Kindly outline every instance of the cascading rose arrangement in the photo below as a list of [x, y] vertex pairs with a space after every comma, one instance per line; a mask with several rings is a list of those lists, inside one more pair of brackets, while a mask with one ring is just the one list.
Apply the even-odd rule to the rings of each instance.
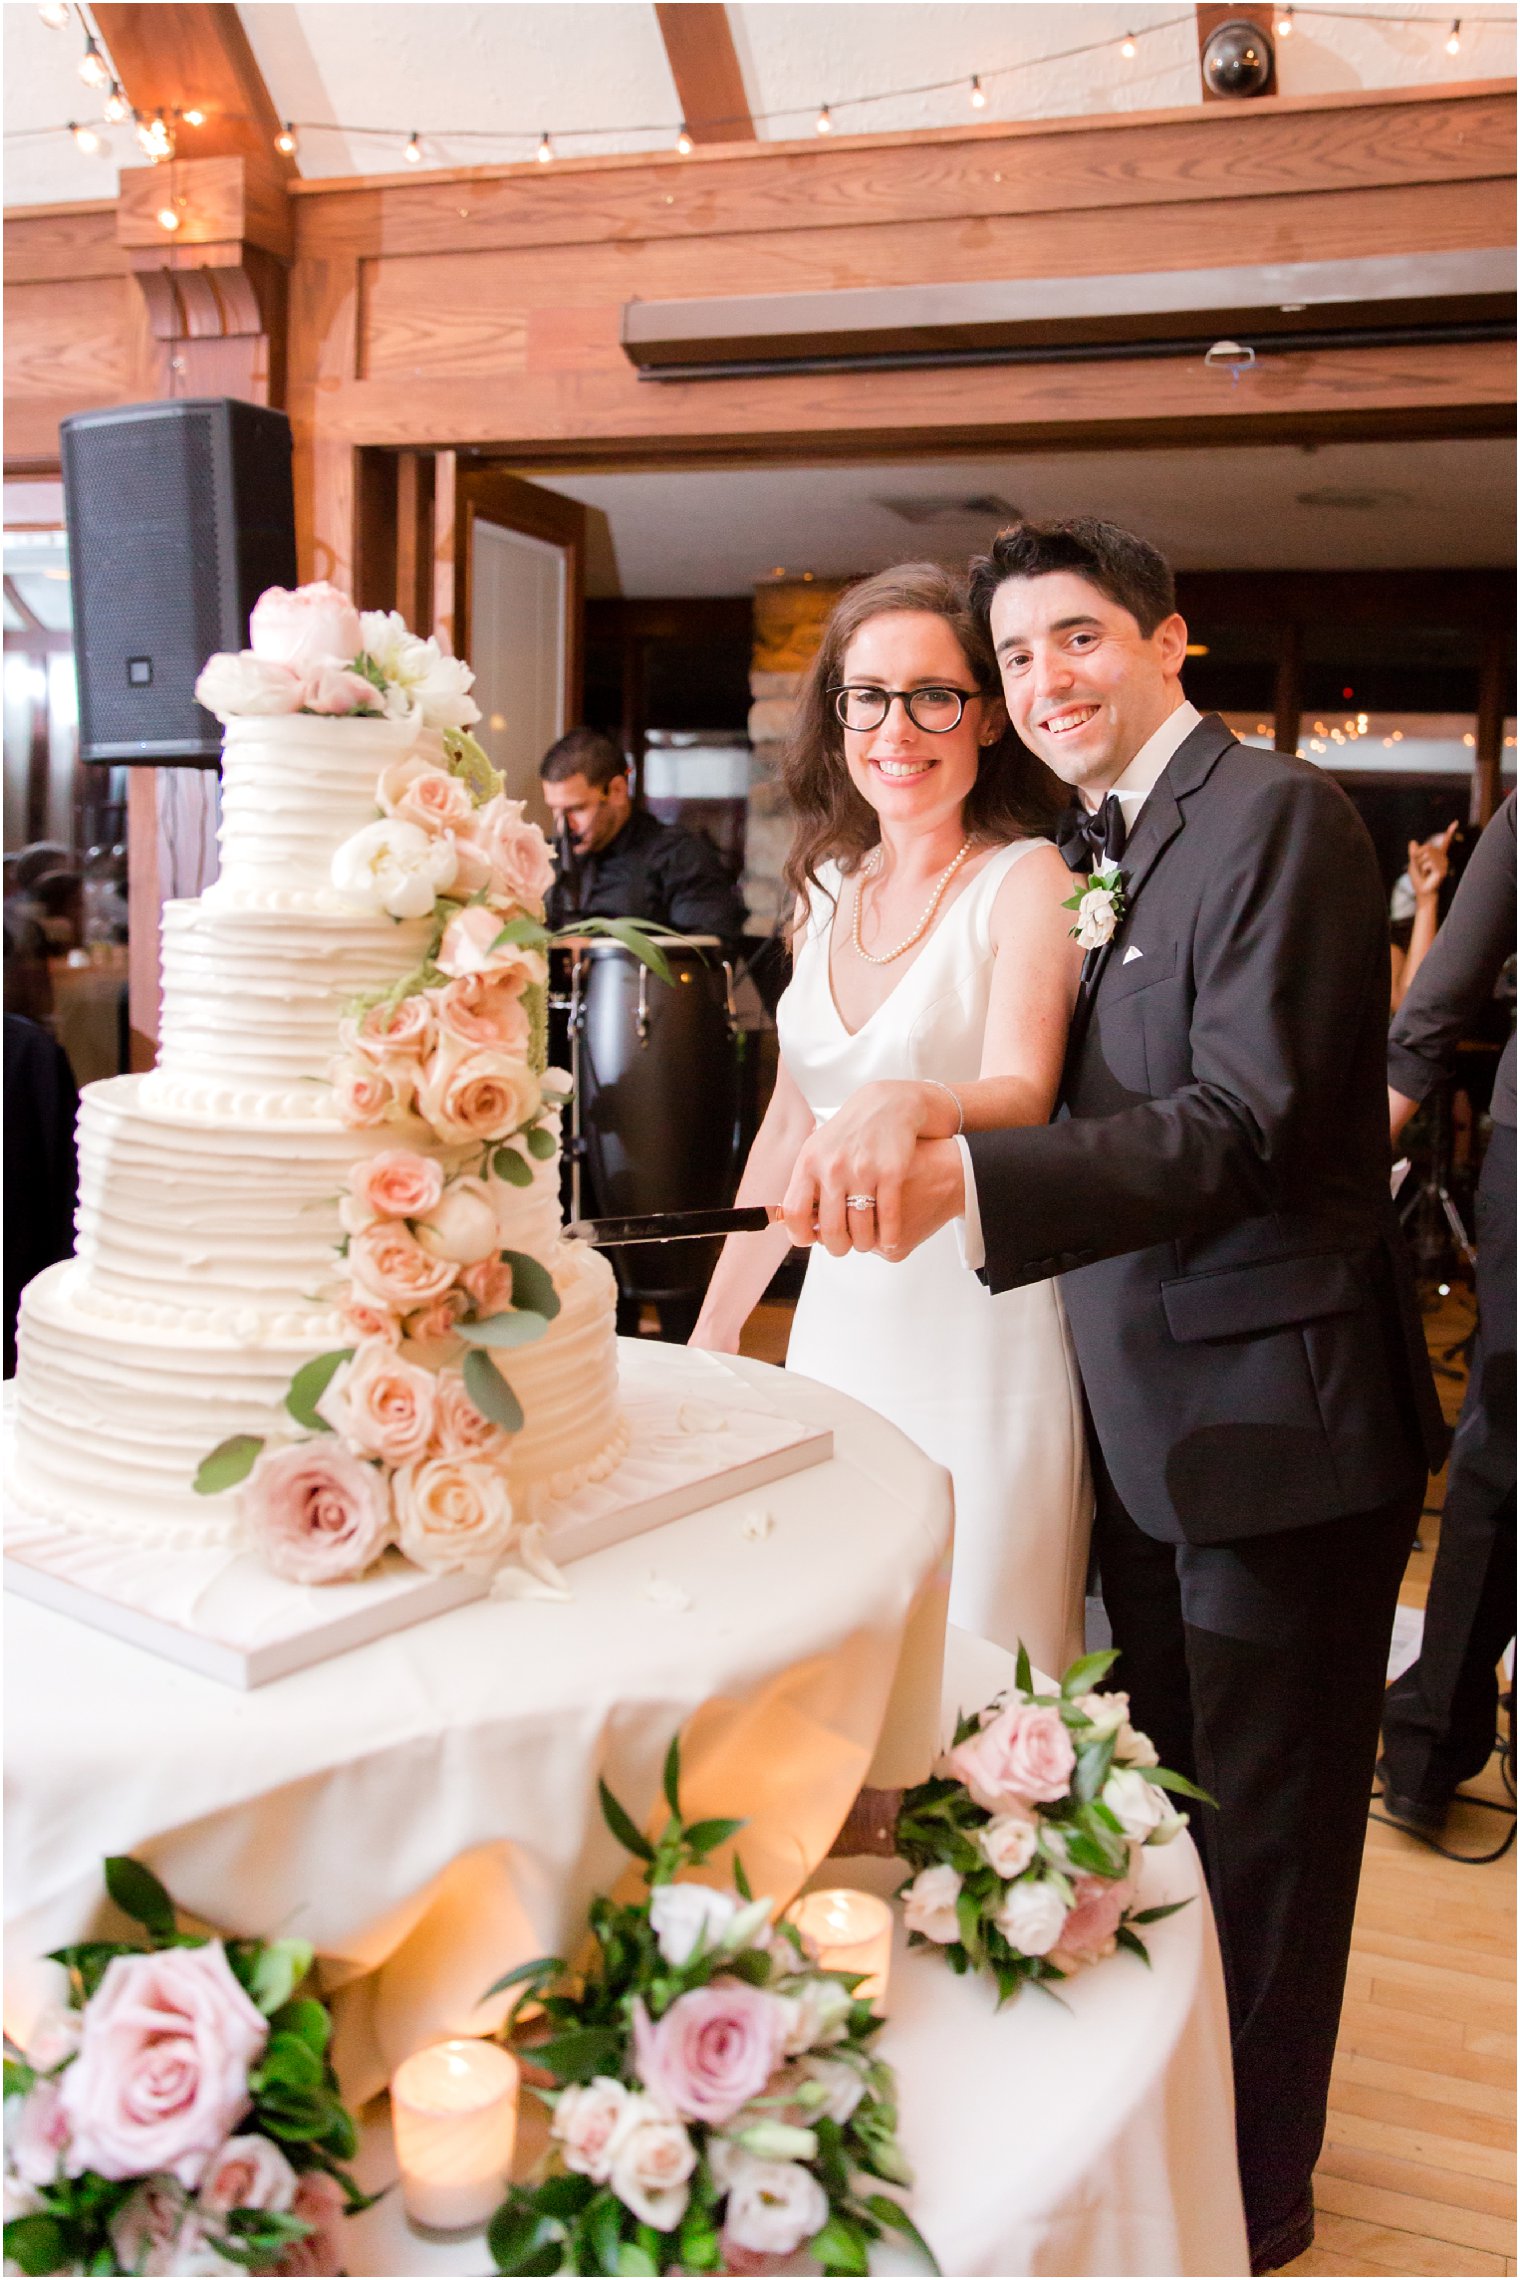
[[532, 1186], [535, 1165], [554, 1161], [564, 1091], [545, 1078], [545, 898], [554, 867], [547, 843], [466, 730], [477, 715], [467, 668], [410, 634], [395, 614], [359, 613], [331, 586], [265, 594], [252, 614], [250, 651], [211, 659], [196, 686], [201, 701], [225, 717], [300, 711], [416, 722], [420, 740], [384, 765], [375, 786], [376, 818], [343, 838], [330, 859], [332, 893], [355, 911], [429, 927], [417, 965], [346, 1008], [331, 1079], [339, 1119], [349, 1131], [392, 1130], [400, 1145], [354, 1161], [339, 1209], [347, 1284], [339, 1309], [354, 1341], [302, 1364], [284, 1403], [305, 1438], [231, 1435], [201, 1464], [196, 1489], [210, 1495], [240, 1484], [244, 1526], [274, 1572], [304, 1584], [358, 1576], [392, 1543], [423, 1569], [491, 1571], [514, 1550], [548, 1582], [555, 1579], [535, 1530], [515, 1515], [506, 1465], [524, 1410], [494, 1357], [539, 1341], [562, 1307], [552, 1273], [535, 1255], [503, 1245], [497, 1193]]

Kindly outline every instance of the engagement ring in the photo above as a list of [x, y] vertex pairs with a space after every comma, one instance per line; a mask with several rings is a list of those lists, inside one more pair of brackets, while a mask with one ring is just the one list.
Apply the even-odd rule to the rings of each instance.
[[847, 1209], [866, 1210], [875, 1209], [876, 1199], [874, 1195], [847, 1195], [845, 1201]]

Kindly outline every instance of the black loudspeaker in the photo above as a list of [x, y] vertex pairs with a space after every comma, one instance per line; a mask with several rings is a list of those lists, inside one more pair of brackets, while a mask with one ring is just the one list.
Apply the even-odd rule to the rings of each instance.
[[284, 413], [228, 398], [156, 402], [75, 415], [61, 422], [63, 478], [71, 573], [82, 759], [110, 763], [214, 763], [220, 756], [222, 728], [194, 699], [194, 682], [211, 653], [246, 648], [250, 610], [266, 587], [297, 585], [290, 424]]

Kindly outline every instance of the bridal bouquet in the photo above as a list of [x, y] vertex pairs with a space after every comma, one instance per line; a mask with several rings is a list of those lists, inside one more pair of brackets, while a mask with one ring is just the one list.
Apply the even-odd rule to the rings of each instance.
[[1026, 1652], [1020, 1647], [1014, 1688], [958, 1722], [953, 1743], [934, 1778], [905, 1793], [897, 1824], [897, 1852], [916, 1872], [900, 1891], [911, 1944], [937, 1944], [954, 1970], [987, 1969], [1005, 2002], [1023, 1982], [1053, 1983], [1123, 1947], [1149, 1961], [1137, 1928], [1170, 1915], [1186, 1901], [1134, 1911], [1136, 1865], [1141, 1847], [1169, 1842], [1187, 1822], [1167, 1792], [1213, 1802], [1184, 1776], [1160, 1767], [1153, 1744], [1129, 1724], [1127, 1695], [1091, 1691], [1117, 1658], [1112, 1651], [1085, 1656], [1071, 1665], [1057, 1691], [1037, 1691]]
[[150, 1871], [127, 1857], [105, 1862], [106, 1887], [118, 1907], [145, 1929], [146, 1943], [91, 1941], [56, 1952], [69, 1978], [69, 2003], [40, 2019], [25, 2053], [5, 2058], [4, 2248], [8, 2268], [31, 2274], [338, 2274], [343, 2268], [342, 2219], [368, 2205], [345, 2167], [358, 2141], [328, 2059], [330, 2017], [322, 2003], [296, 1993], [311, 1964], [311, 1950], [299, 1941], [220, 1940], [180, 1930], [171, 1899]]
[[504, 2032], [515, 2033], [526, 2010], [534, 2023], [518, 2036], [523, 2057], [552, 2085], [539, 2093], [553, 2108], [549, 2153], [537, 2182], [515, 2187], [489, 2227], [491, 2254], [502, 2273], [646, 2274], [759, 2270], [805, 2249], [827, 2273], [864, 2273], [869, 2242], [890, 2229], [906, 2236], [937, 2269], [900, 2200], [868, 2188], [872, 2178], [904, 2186], [910, 2179], [897, 2144], [894, 2077], [870, 2048], [881, 2023], [854, 1994], [857, 1977], [818, 1970], [794, 1925], [771, 1923], [771, 1902], [751, 1896], [736, 1858], [736, 1891], [682, 1879], [743, 1826], [734, 1820], [681, 1820], [678, 1743], [672, 1743], [664, 1774], [670, 1818], [652, 1845], [603, 1785], [601, 1803], [610, 1828], [644, 1867], [645, 1896], [626, 1905], [598, 1897], [589, 1914], [595, 1953], [583, 1971], [551, 1958], [519, 1966], [487, 1992], [521, 1988]]

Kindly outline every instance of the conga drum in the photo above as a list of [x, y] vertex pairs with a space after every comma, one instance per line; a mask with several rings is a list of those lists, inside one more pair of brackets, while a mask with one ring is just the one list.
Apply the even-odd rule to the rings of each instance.
[[[674, 979], [665, 984], [617, 941], [593, 941], [582, 947], [576, 969], [579, 1133], [596, 1212], [606, 1217], [724, 1206], [730, 1199], [740, 1090], [729, 972], [716, 938], [689, 937], [660, 943]], [[628, 1247], [611, 1254], [625, 1295], [643, 1302], [684, 1300], [701, 1294], [716, 1262], [718, 1242], [686, 1242]]]

